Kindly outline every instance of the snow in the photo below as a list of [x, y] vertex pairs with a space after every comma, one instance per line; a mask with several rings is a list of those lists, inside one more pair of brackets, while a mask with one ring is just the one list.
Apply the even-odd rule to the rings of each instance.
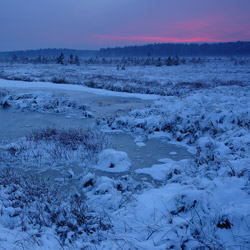
[[[214, 249], [221, 244], [225, 244], [226, 250], [229, 246], [234, 244], [234, 238], [231, 230], [222, 229], [218, 229], [216, 234], [220, 236], [220, 241], [216, 236], [212, 236], [212, 229], [210, 226], [213, 220], [217, 222], [221, 220], [222, 226], [227, 217], [237, 228], [234, 235], [237, 239], [237, 234], [247, 229], [247, 223], [249, 223], [249, 211], [244, 204], [249, 200], [244, 191], [239, 191], [238, 187], [226, 186], [218, 183], [218, 186], [210, 191], [198, 189], [191, 185], [181, 185], [178, 183], [170, 183], [167, 185], [159, 188], [146, 191], [141, 195], [137, 195], [134, 197], [136, 200], [130, 210], [123, 210], [121, 216], [126, 217], [126, 225], [128, 232], [130, 227], [134, 229], [130, 232], [138, 233], [134, 235], [134, 239], [141, 248], [143, 242], [148, 241], [144, 245], [145, 249], [162, 249], [172, 245], [174, 249], [180, 249], [182, 243], [178, 240], [181, 235], [186, 241], [186, 246], [189, 249], [195, 249], [204, 244], [208, 244]], [[229, 200], [221, 200], [226, 193], [234, 192], [236, 188], [238, 191], [237, 196], [231, 196]], [[199, 223], [204, 223], [207, 225], [203, 229], [199, 228]], [[190, 241], [187, 232], [193, 234], [194, 239]], [[117, 227], [119, 237], [122, 230]], [[237, 179], [232, 179], [233, 183], [237, 183]], [[199, 231], [196, 239], [195, 230]], [[217, 197], [217, 192], [222, 192]], [[220, 204], [224, 204], [222, 208]], [[241, 210], [241, 213], [237, 212]]]
[[137, 136], [134, 141], [137, 146], [140, 147], [144, 147], [146, 144], [143, 142], [146, 138], [142, 136]]
[[[34, 65], [32, 64], [1, 64], [1, 76], [11, 80], [16, 77], [18, 79], [23, 79], [26, 81], [34, 81], [53, 82], [53, 79], [62, 79], [64, 82], [69, 83], [86, 85], [92, 81], [103, 88], [114, 87], [119, 87], [120, 91], [125, 84], [133, 88], [133, 85], [143, 85], [144, 81], [152, 90], [155, 86], [151, 84], [154, 82], [160, 85], [178, 84], [184, 82], [188, 83], [213, 84], [216, 86], [222, 82], [234, 81], [237, 82], [248, 83], [249, 79], [249, 67], [250, 61], [248, 57], [236, 58], [229, 57], [211, 58], [200, 58], [202, 59], [200, 63], [192, 63], [192, 58], [187, 58], [187, 63], [182, 65], [169, 67], [162, 67], [148, 66], [144, 67], [140, 65], [136, 66], [128, 65], [125, 70], [117, 70], [115, 65], [86, 65], [84, 64], [79, 67], [69, 65], [45, 64]], [[185, 85], [181, 85], [181, 87], [185, 87]]]
[[150, 100], [157, 99], [160, 97], [157, 95], [152, 95], [133, 93], [118, 92], [102, 89], [96, 89], [83, 86], [79, 85], [59, 84], [54, 84], [50, 82], [29, 82], [17, 81], [0, 79], [0, 88], [27, 89], [34, 89], [61, 90], [77, 91], [91, 93], [98, 95], [109, 96], [125, 97], [130, 98], [138, 98], [144, 100]]
[[[183, 65], [176, 67], [128, 67], [123, 71], [118, 71], [111, 67], [99, 66], [76, 68], [52, 66], [47, 76], [42, 76], [49, 66], [41, 66], [42, 75], [38, 75], [38, 68], [32, 66], [30, 70], [24, 65], [2, 68], [8, 76], [27, 75], [37, 82], [28, 82], [0, 80], [0, 87], [17, 93], [20, 89], [32, 93], [31, 98], [18, 99], [9, 104], [17, 105], [16, 112], [33, 108], [35, 112], [43, 112], [43, 107], [56, 97], [49, 92], [59, 90], [94, 93], [104, 97], [114, 97], [137, 98], [147, 99], [143, 107], [135, 106], [128, 110], [124, 102], [124, 109], [111, 113], [106, 112], [98, 125], [92, 128], [95, 132], [100, 128], [107, 134], [109, 130], [114, 134], [121, 131], [134, 136], [129, 143], [135, 148], [134, 153], [145, 150], [152, 138], [157, 141], [149, 154], [156, 154], [163, 141], [187, 148], [194, 155], [186, 155], [185, 159], [178, 159], [180, 152], [175, 148], [163, 147], [164, 155], [158, 163], [146, 168], [144, 163], [134, 168], [134, 162], [129, 159], [129, 152], [102, 147], [91, 155], [89, 151], [81, 146], [68, 150], [52, 141], [30, 142], [26, 137], [2, 143], [0, 152], [1, 167], [11, 166], [18, 178], [11, 174], [0, 172], [0, 248], [7, 249], [19, 248], [32, 249], [79, 249], [160, 249], [248, 249], [250, 242], [249, 232], [250, 218], [250, 183], [250, 134], [249, 129], [250, 113], [249, 62], [243, 65], [235, 65], [230, 58], [218, 60], [213, 59], [201, 65]], [[142, 93], [150, 81], [156, 81], [162, 85], [162, 90], [167, 88], [167, 82], [171, 82], [167, 91], [174, 90], [170, 96], [145, 95], [136, 93], [120, 93], [108, 90], [88, 88], [81, 85], [54, 84], [47, 82], [52, 75], [59, 76], [65, 69], [73, 71], [72, 75], [62, 75], [72, 81], [81, 76], [86, 76], [80, 84], [99, 75], [95, 81], [103, 81], [102, 87], [112, 89], [124, 86], [134, 86], [130, 90]], [[61, 174], [53, 177], [61, 182], [56, 184], [59, 188], [59, 192], [53, 192], [51, 183], [45, 181], [45, 186], [41, 186], [25, 173], [24, 179], [19, 176], [26, 167], [34, 176], [38, 167], [52, 169], [57, 160]], [[63, 100], [58, 108], [66, 117], [77, 111], [78, 101], [70, 110], [64, 109]], [[51, 151], [63, 154], [55, 159], [49, 158]], [[38, 106], [31, 105], [35, 98], [41, 101]], [[51, 216], [57, 221], [45, 220]], [[6, 152], [6, 148], [10, 149], [12, 156]], [[62, 193], [66, 195], [64, 199], [60, 197]], [[81, 225], [79, 218], [85, 219]], [[4, 100], [5, 96], [0, 96], [0, 100]], [[98, 138], [89, 142], [98, 142]], [[83, 207], [80, 198], [85, 202]], [[61, 215], [56, 217], [53, 212]], [[123, 144], [124, 140], [117, 142]], [[69, 199], [72, 194], [74, 199]]]
[[177, 155], [177, 152], [173, 151], [168, 154], [175, 156]]
[[136, 142], [136, 145], [139, 147], [144, 147], [146, 144], [143, 142]]
[[[47, 113], [66, 114], [68, 113], [73, 114], [77, 114], [86, 117], [92, 117], [91, 112], [87, 111], [87, 107], [81, 102], [77, 102], [71, 98], [66, 95], [55, 94], [40, 92], [34, 92], [22, 93], [18, 94], [8, 91], [2, 90], [0, 94], [4, 97], [0, 101], [0, 105], [4, 108], [12, 108], [23, 112], [28, 111], [43, 113]], [[71, 118], [70, 115], [66, 115], [67, 120]], [[0, 82], [1, 84], [1, 79]]]
[[173, 177], [173, 175], [177, 175], [181, 172], [185, 165], [188, 161], [187, 160], [175, 161], [172, 160], [168, 158], [164, 159], [162, 159], [158, 160], [165, 163], [163, 164], [156, 164], [154, 165], [150, 168], [137, 169], [135, 172], [139, 174], [147, 174], [151, 176], [154, 179], [158, 181], [163, 181]]
[[130, 166], [131, 166], [131, 163], [129, 159], [127, 154], [125, 152], [117, 151], [116, 151], [112, 149], [104, 149], [99, 155], [97, 164], [95, 167], [96, 169], [109, 172], [123, 172], [128, 171]]

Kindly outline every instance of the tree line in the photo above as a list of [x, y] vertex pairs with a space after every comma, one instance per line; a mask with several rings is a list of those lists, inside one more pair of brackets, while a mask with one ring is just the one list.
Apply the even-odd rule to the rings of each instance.
[[[63, 65], [72, 64], [72, 65], [74, 64], [79, 66], [80, 64], [80, 60], [78, 55], [75, 55], [71, 54], [67, 57], [61, 52], [59, 56], [55, 58], [54, 56], [53, 58], [39, 55], [35, 58], [24, 57], [19, 57], [15, 54], [13, 54], [11, 58], [10, 57], [9, 62], [14, 63], [27, 63], [42, 64], [55, 63]], [[9, 59], [3, 59], [5, 61]]]
[[151, 44], [139, 46], [130, 46], [111, 48], [100, 49], [98, 55], [98, 56], [103, 57], [121, 57], [125, 56], [128, 57], [132, 56], [139, 57], [156, 57], [181, 56], [238, 56], [245, 56], [250, 55], [250, 42], [227, 42], [223, 43], [173, 43]]
[[58, 57], [60, 53], [64, 54], [65, 58], [70, 57], [70, 55], [76, 55], [80, 58], [93, 58], [97, 57], [101, 58], [124, 57], [156, 57], [191, 56], [195, 57], [202, 56], [250, 56], [250, 42], [226, 42], [222, 43], [172, 43], [150, 44], [144, 45], [130, 46], [111, 48], [102, 48], [99, 50], [84, 50], [62, 49], [48, 49], [30, 50], [20, 51], [4, 52], [0, 52], [0, 59], [10, 59], [14, 57], [14, 55], [19, 59], [26, 60], [51, 61]]

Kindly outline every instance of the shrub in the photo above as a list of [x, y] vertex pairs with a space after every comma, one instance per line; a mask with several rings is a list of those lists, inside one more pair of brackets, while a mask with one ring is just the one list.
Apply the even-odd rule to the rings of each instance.
[[49, 127], [47, 128], [33, 131], [25, 137], [17, 140], [6, 145], [6, 151], [2, 151], [0, 155], [3, 155], [3, 164], [10, 160], [17, 165], [22, 162], [25, 167], [34, 169], [34, 163], [41, 168], [52, 168], [59, 164], [65, 164], [65, 161], [82, 165], [90, 160], [94, 161], [98, 153], [102, 151], [108, 144], [108, 140], [103, 133], [89, 129], [74, 128], [64, 129]]
[[52, 127], [48, 127], [43, 129], [34, 131], [27, 136], [27, 140], [37, 142], [41, 141], [50, 142], [56, 143], [66, 147], [72, 150], [77, 150], [79, 146], [83, 146], [87, 150], [96, 153], [100, 152], [104, 147], [107, 142], [103, 133], [97, 132], [90, 129], [86, 129], [86, 130], [79, 128], [60, 129]]
[[12, 229], [17, 228], [23, 231], [28, 231], [29, 229], [38, 230], [36, 237], [40, 238], [45, 228], [53, 228], [55, 231], [55, 235], [58, 235], [61, 244], [72, 243], [78, 238], [82, 236], [95, 235], [94, 240], [98, 241], [98, 236], [101, 231], [105, 231], [111, 228], [111, 224], [107, 220], [106, 216], [97, 212], [88, 205], [87, 199], [84, 195], [65, 193], [65, 190], [61, 191], [46, 179], [39, 179], [33, 176], [25, 174], [25, 176], [9, 168], [5, 168], [1, 169], [0, 178], [0, 188], [3, 196], [0, 196], [0, 201], [2, 204], [1, 215], [6, 221], [6, 226]]

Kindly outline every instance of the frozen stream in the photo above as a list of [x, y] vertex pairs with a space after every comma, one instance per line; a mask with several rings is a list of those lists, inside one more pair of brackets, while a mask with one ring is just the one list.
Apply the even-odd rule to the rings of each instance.
[[[77, 115], [63, 114], [65, 115], [53, 114], [47, 114], [35, 112], [19, 112], [9, 108], [7, 109], [0, 109], [0, 140], [8, 139], [12, 140], [24, 136], [33, 130], [50, 126], [54, 126], [58, 128], [83, 128], [92, 127], [96, 129], [94, 118], [81, 118]], [[146, 168], [150, 167], [154, 164], [159, 164], [158, 160], [164, 158], [169, 158], [173, 160], [179, 160], [191, 157], [191, 155], [184, 147], [180, 147], [157, 139], [152, 139], [145, 142], [145, 146], [141, 147], [137, 146], [132, 135], [121, 133], [119, 134], [109, 133], [111, 147], [119, 151], [123, 151], [127, 153], [132, 163], [129, 172], [124, 173], [133, 174], [135, 169], [142, 168]], [[27, 87], [20, 85], [19, 87], [13, 86], [9, 89], [18, 93], [25, 93], [39, 91], [50, 92], [61, 95], [67, 95], [77, 101], [84, 101], [84, 103], [91, 111], [94, 115], [95, 118], [100, 117], [114, 113], [122, 113], [126, 112], [130, 109], [143, 107], [151, 101], [146, 98], [145, 99], [134, 96], [118, 96], [105, 94], [105, 95], [76, 90], [62, 89], [58, 88], [61, 86], [56, 85], [57, 89], [51, 89], [39, 87], [38, 89], [34, 89], [29, 86]], [[99, 175], [115, 176], [120, 174], [109, 173], [100, 171], [95, 171]], [[82, 169], [73, 168], [76, 174], [80, 174]], [[59, 172], [55, 176], [61, 177]]]
[[48, 127], [63, 127], [68, 128], [73, 127], [77, 128], [78, 127], [88, 127], [92, 125], [94, 119], [81, 119], [77, 117], [72, 117], [71, 116], [69, 120], [66, 115], [50, 114], [44, 114], [36, 112], [18, 112], [11, 109], [0, 109], [0, 140], [7, 139], [14, 139], [25, 136], [25, 135], [33, 130]]
[[[50, 114], [45, 114], [34, 112], [16, 112], [10, 109], [0, 109], [0, 117], [1, 121], [0, 126], [0, 140], [12, 140], [24, 136], [28, 133], [32, 132], [32, 130], [43, 128], [49, 126], [54, 126], [58, 128], [81, 128], [94, 127], [94, 119], [90, 119], [88, 118], [82, 119], [78, 117], [72, 116], [68, 119], [66, 115]], [[123, 151], [127, 153], [132, 163], [132, 165], [129, 172], [132, 172], [136, 169], [150, 167], [154, 164], [157, 164], [159, 159], [167, 157], [174, 160], [189, 158], [191, 155], [184, 147], [180, 147], [166, 142], [163, 142], [157, 139], [152, 139], [145, 142], [145, 146], [139, 148], [134, 141], [134, 137], [128, 134], [121, 133], [117, 134], [112, 133], [109, 134], [111, 147], [119, 151]], [[104, 175], [113, 176], [116, 174], [98, 171], [99, 174]], [[176, 154], [169, 154], [172, 152], [176, 152]]]

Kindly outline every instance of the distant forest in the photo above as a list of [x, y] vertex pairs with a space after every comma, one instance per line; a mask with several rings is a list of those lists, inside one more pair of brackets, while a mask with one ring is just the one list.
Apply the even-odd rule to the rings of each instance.
[[77, 56], [81, 58], [101, 57], [104, 58], [108, 57], [112, 58], [117, 57], [151, 57], [188, 56], [250, 56], [250, 42], [226, 42], [224, 43], [170, 43], [154, 44], [131, 46], [120, 47], [110, 48], [103, 48], [99, 50], [84, 50], [62, 49], [50, 49], [28, 50], [22, 51], [0, 52], [0, 59], [14, 58], [12, 57], [31, 59], [40, 58], [57, 58], [62, 52], [66, 58], [70, 56], [70, 55]]
[[180, 56], [237, 56], [235, 55], [245, 56], [250, 55], [250, 42], [229, 42], [225, 43], [173, 43], [155, 44], [151, 44], [140, 46], [131, 46], [111, 48], [100, 49], [98, 55], [101, 57], [131, 57], [135, 56], [140, 57], [157, 57]]
[[96, 50], [83, 50], [65, 49], [40, 49], [36, 50], [32, 50], [14, 51], [4, 52], [0, 52], [0, 58], [11, 58], [14, 56], [18, 57], [19, 58], [25, 58], [34, 59], [39, 57], [43, 58], [45, 57], [52, 58], [56, 58], [62, 53], [67, 57], [69, 57], [71, 55], [75, 56], [76, 55], [79, 57], [83, 58], [86, 57], [94, 57], [97, 55], [98, 51]]

